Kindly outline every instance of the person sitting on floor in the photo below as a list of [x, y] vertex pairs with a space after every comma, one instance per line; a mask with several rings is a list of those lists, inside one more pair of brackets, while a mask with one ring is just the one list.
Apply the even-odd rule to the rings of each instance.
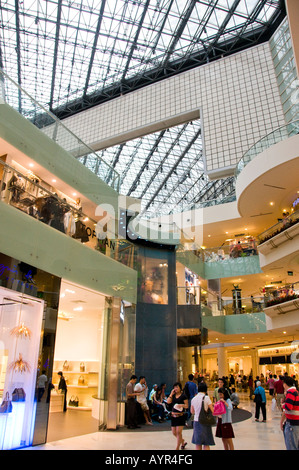
[[230, 397], [232, 404], [234, 409], [238, 408], [239, 403], [240, 405], [240, 400], [235, 388], [232, 388], [232, 393]]
[[158, 387], [152, 398], [153, 400], [153, 412], [157, 414], [158, 416], [158, 420], [159, 422], [163, 422], [165, 419], [165, 412], [163, 404], [162, 392], [162, 388], [160, 387]]

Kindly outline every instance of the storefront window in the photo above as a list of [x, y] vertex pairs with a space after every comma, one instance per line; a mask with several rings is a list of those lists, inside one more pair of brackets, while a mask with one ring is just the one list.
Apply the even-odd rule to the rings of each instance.
[[[98, 391], [101, 387], [101, 365], [103, 361], [103, 341], [105, 310], [105, 296], [80, 286], [62, 280], [61, 286], [54, 359], [53, 383], [54, 387], [51, 393], [51, 400], [50, 413], [75, 408], [83, 411], [92, 410], [92, 396], [98, 395]], [[67, 397], [59, 387], [60, 377], [59, 372], [62, 372], [67, 385]]]
[[12, 449], [28, 446], [45, 442], [47, 429], [49, 401], [45, 388], [43, 402], [39, 401], [38, 379], [44, 369], [46, 377], [51, 377], [52, 373], [54, 343], [60, 283], [60, 279], [52, 275], [6, 255], [0, 253], [0, 401], [0, 449]]
[[0, 449], [6, 449], [17, 448], [31, 444], [32, 440], [32, 434], [36, 410], [35, 394], [36, 374], [38, 363], [38, 351], [44, 306], [44, 302], [28, 295], [14, 292], [1, 286], [0, 291], [0, 331], [1, 335], [0, 348], [0, 390], [2, 401], [0, 408]]

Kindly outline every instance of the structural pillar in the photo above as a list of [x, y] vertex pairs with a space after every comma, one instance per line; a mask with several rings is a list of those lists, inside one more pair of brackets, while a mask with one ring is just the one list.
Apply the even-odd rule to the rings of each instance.
[[228, 367], [227, 354], [227, 350], [224, 346], [223, 344], [219, 344], [217, 351], [218, 372], [218, 377], [228, 376]]
[[107, 378], [108, 382], [108, 397], [107, 420], [107, 429], [114, 430], [117, 428], [117, 413], [118, 405], [117, 407], [118, 395], [118, 375], [119, 353], [120, 324], [120, 317], [121, 299], [117, 297], [112, 297], [112, 304], [110, 320], [110, 335], [109, 342], [110, 346]]

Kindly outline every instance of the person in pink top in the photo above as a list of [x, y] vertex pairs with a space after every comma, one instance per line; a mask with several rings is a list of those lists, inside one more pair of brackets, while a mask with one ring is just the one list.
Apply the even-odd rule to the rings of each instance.
[[272, 376], [272, 374], [270, 374], [268, 379], [267, 384], [269, 388], [269, 395], [272, 396], [274, 395], [274, 387], [275, 381]]
[[285, 397], [284, 393], [284, 389], [283, 385], [282, 376], [279, 376], [279, 380], [275, 381], [274, 386], [275, 392], [275, 396], [277, 403], [278, 408], [282, 411], [283, 411], [282, 406], [282, 402], [283, 402]]

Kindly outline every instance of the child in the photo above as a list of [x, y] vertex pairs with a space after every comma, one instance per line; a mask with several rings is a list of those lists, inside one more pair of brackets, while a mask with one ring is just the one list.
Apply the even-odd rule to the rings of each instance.
[[216, 437], [221, 437], [224, 446], [224, 450], [234, 450], [234, 447], [232, 439], [235, 437], [234, 432], [232, 426], [232, 412], [233, 406], [231, 400], [230, 400], [228, 391], [224, 388], [220, 388], [218, 391], [219, 400], [224, 402], [226, 409], [226, 413], [220, 417], [218, 417], [217, 424], [216, 433]]

